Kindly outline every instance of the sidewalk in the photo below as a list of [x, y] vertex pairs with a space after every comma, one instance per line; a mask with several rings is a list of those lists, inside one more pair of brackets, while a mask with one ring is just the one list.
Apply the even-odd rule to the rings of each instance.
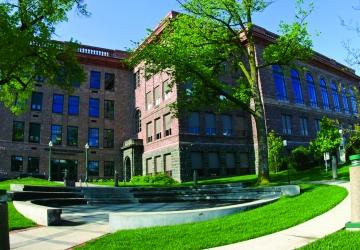
[[[299, 248], [312, 242], [344, 228], [346, 222], [350, 221], [350, 194], [343, 201], [334, 208], [327, 212], [308, 221], [288, 229], [268, 235], [253, 239], [233, 244], [215, 248], [212, 249], [217, 250], [229, 250], [234, 249], [239, 250], [243, 249], [250, 250], [286, 250]], [[326, 182], [316, 182], [323, 184], [333, 184], [344, 187], [349, 191], [350, 185], [349, 183]]]

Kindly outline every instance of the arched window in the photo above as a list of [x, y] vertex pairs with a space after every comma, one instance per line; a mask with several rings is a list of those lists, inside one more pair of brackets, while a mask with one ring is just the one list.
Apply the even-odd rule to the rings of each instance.
[[141, 112], [138, 108], [135, 112], [135, 128], [137, 133], [141, 132], [142, 128], [141, 125]]
[[317, 97], [316, 92], [314, 81], [312, 76], [309, 72], [308, 74], [307, 72], [306, 77], [308, 88], [310, 104], [313, 107], [318, 107]]
[[272, 67], [274, 80], [275, 85], [276, 95], [277, 100], [285, 101], [289, 98], [287, 98], [287, 94], [284, 76], [282, 71], [281, 67], [277, 65], [273, 65]]
[[334, 109], [336, 112], [340, 112], [340, 105], [338, 91], [336, 83], [333, 81], [332, 81], [330, 86], [332, 94], [333, 99]]
[[292, 69], [291, 71], [291, 75], [292, 83], [294, 94], [294, 100], [296, 104], [304, 104], [303, 96], [301, 86], [300, 78], [298, 73], [296, 70]]
[[354, 94], [354, 92], [350, 87], [349, 89], [350, 99], [352, 111], [354, 114], [358, 114], [358, 110], [356, 98]]
[[341, 92], [343, 104], [344, 109], [345, 113], [349, 113], [350, 111], [348, 102], [346, 88], [343, 86], [341, 86]]
[[328, 95], [326, 83], [323, 77], [322, 79], [321, 77], [320, 82], [320, 88], [321, 94], [323, 105], [324, 110], [329, 110], [330, 108]]

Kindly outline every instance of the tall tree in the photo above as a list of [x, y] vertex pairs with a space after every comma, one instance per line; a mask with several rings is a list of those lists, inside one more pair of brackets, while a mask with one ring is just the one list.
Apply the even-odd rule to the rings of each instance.
[[163, 21], [162, 26], [166, 27], [160, 32], [152, 32], [134, 53], [130, 61], [132, 65], [144, 64], [147, 74], [162, 71], [172, 75], [172, 84], [176, 84], [178, 88], [178, 100], [172, 107], [181, 115], [182, 110], [207, 109], [211, 108], [218, 111], [241, 108], [250, 114], [256, 125], [255, 156], [255, 161], [260, 183], [268, 182], [269, 177], [267, 141], [267, 135], [264, 112], [264, 105], [259, 82], [259, 71], [272, 65], [291, 65], [297, 60], [308, 60], [312, 54], [312, 44], [307, 29], [307, 24], [305, 20], [310, 12], [302, 8], [303, 1], [297, 0], [297, 14], [292, 24], [280, 23], [280, 35], [274, 42], [266, 47], [261, 55], [257, 53], [254, 32], [253, 15], [262, 12], [270, 5], [272, 1], [258, 0], [178, 0], [185, 12]]
[[55, 85], [67, 90], [71, 90], [73, 82], [81, 82], [85, 76], [82, 68], [76, 58], [76, 54], [77, 44], [72, 41], [65, 43], [61, 43], [51, 40], [52, 36], [55, 32], [55, 26], [59, 23], [67, 20], [67, 13], [75, 7], [80, 14], [85, 15], [89, 14], [86, 10], [86, 6], [82, 0], [1, 0], [0, 6], [0, 101], [8, 107], [12, 112], [17, 113], [21, 112], [24, 108], [27, 100], [33, 88], [33, 84], [36, 77], [40, 77], [45, 78], [47, 83]]

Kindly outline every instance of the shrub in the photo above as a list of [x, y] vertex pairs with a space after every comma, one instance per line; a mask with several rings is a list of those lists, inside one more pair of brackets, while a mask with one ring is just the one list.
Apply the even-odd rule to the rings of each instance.
[[284, 165], [284, 160], [282, 156], [283, 144], [282, 139], [281, 137], [276, 135], [274, 131], [271, 131], [268, 135], [267, 139], [268, 143], [268, 157], [269, 169], [274, 172], [277, 172], [281, 170]]
[[292, 150], [290, 160], [290, 167], [293, 168], [298, 171], [309, 169], [315, 167], [319, 165], [319, 159], [314, 152], [313, 152], [308, 148], [301, 146]]
[[164, 185], [168, 185], [177, 183], [174, 179], [167, 175], [163, 173], [158, 173], [160, 174], [152, 175], [140, 176], [136, 176], [132, 177], [131, 182], [134, 184], [149, 184]]

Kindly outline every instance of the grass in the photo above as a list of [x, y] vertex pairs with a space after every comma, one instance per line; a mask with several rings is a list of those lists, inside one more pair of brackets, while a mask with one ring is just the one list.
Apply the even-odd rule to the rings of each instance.
[[[22, 229], [32, 227], [36, 225], [34, 222], [28, 219], [18, 212], [15, 208], [12, 202], [8, 202], [8, 209], [9, 225], [9, 229], [12, 230]], [[25, 178], [23, 178], [13, 179], [5, 181], [0, 182], [0, 189], [3, 189], [9, 191], [10, 189], [10, 184], [21, 184], [30, 185], [51, 186], [64, 186], [60, 183], [52, 182], [47, 181], [47, 180], [29, 177]]]
[[327, 236], [323, 238], [301, 248], [299, 249], [304, 250], [321, 250], [334, 249], [351, 250], [360, 249], [360, 232], [351, 232], [344, 230], [342, 230]]
[[201, 249], [213, 247], [234, 243], [276, 232], [294, 226], [321, 214], [332, 208], [346, 197], [347, 191], [343, 188], [336, 186], [302, 184], [302, 194], [295, 197], [283, 197], [278, 201], [269, 205], [252, 210], [208, 221], [188, 224], [162, 227], [156, 227], [132, 230], [124, 230], [103, 237], [78, 248], [86, 250], [97, 249]]

